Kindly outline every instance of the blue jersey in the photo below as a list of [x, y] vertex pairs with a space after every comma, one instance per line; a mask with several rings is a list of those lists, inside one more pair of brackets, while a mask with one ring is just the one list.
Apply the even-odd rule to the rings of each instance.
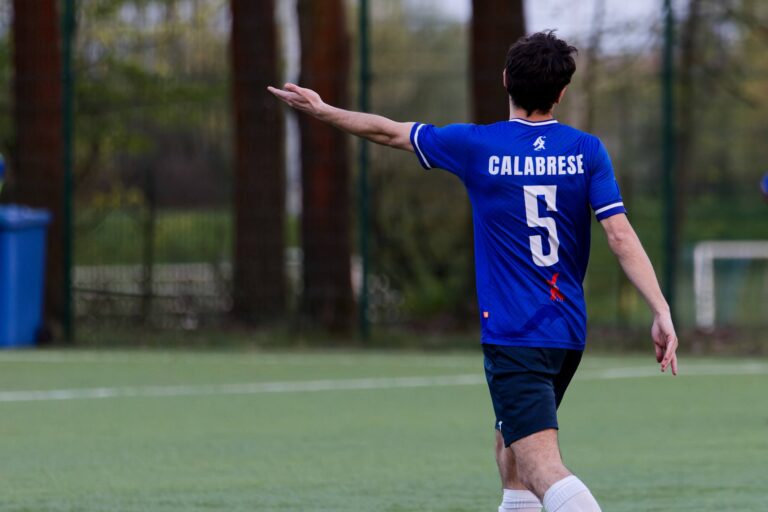
[[439, 128], [432, 125], [416, 123], [411, 130], [411, 141], [421, 165], [426, 169], [442, 168], [458, 176], [464, 184], [471, 202], [473, 214], [477, 291], [483, 343], [516, 346], [561, 348], [583, 350], [586, 338], [586, 310], [582, 283], [587, 269], [590, 247], [591, 209], [599, 220], [625, 211], [610, 159], [599, 138], [551, 120], [536, 122], [514, 119], [489, 125], [454, 124]]

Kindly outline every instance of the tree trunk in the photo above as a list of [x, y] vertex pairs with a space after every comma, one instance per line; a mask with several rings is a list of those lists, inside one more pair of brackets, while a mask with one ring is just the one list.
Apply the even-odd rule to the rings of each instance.
[[508, 97], [503, 87], [502, 76], [507, 51], [512, 44], [525, 35], [524, 0], [472, 0], [473, 13], [471, 27], [471, 86], [473, 121], [477, 123], [492, 123], [507, 119], [509, 115], [508, 104]]
[[[304, 255], [303, 274], [303, 312], [311, 325], [337, 332], [348, 332], [352, 324], [353, 310], [350, 270], [351, 241], [350, 236], [349, 158], [346, 137], [343, 133], [308, 116], [300, 116], [302, 172], [302, 234]], [[301, 40], [301, 84], [316, 90], [327, 103], [334, 105], [346, 105], [348, 97], [349, 44], [346, 32], [343, 0], [298, 0]]]
[[[509, 118], [509, 97], [503, 86], [503, 73], [506, 55], [509, 47], [525, 34], [524, 0], [472, 0], [472, 9], [470, 62], [472, 121], [481, 124], [498, 122]], [[464, 296], [468, 298], [463, 312], [476, 312], [474, 257], [470, 257], [466, 273], [466, 283], [464, 287]], [[473, 240], [473, 227], [472, 214], [470, 210], [466, 230], [468, 239]]]
[[243, 320], [259, 325], [278, 319], [284, 313], [286, 298], [284, 263], [284, 242], [285, 192], [282, 143], [282, 119], [279, 102], [265, 91], [267, 86], [277, 84], [277, 45], [273, 0], [231, 0], [232, 20], [231, 49], [233, 72], [233, 95], [236, 138], [235, 178], [234, 182], [235, 216], [234, 285], [233, 293], [235, 314]]
[[11, 195], [12, 200], [25, 205], [48, 209], [54, 218], [49, 228], [46, 262], [45, 315], [47, 325], [63, 322], [64, 281], [63, 246], [64, 241], [63, 218], [64, 165], [62, 64], [61, 39], [57, 0], [14, 0], [14, 91], [15, 145], [12, 163], [14, 167]]

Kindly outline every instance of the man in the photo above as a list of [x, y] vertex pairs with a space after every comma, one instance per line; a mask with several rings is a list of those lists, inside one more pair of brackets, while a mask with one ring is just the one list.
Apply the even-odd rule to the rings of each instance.
[[350, 133], [384, 145], [414, 152], [424, 169], [442, 168], [460, 177], [468, 192], [473, 209], [477, 287], [486, 375], [496, 417], [496, 455], [503, 486], [503, 499], [499, 511], [541, 511], [542, 503], [548, 512], [589, 512], [601, 510], [587, 487], [563, 465], [558, 445], [556, 411], [581, 358], [586, 336], [586, 314], [582, 284], [589, 256], [591, 207], [624, 271], [646, 301], [654, 314], [652, 336], [662, 373], [668, 368], [677, 373], [676, 349], [678, 344], [669, 308], [661, 292], [651, 264], [627, 217], [606, 149], [596, 137], [557, 123], [552, 110], [562, 99], [575, 70], [574, 49], [551, 32], [523, 37], [510, 48], [502, 78], [510, 100], [510, 120], [488, 125], [455, 124], [441, 128], [419, 123], [400, 123], [375, 115], [345, 111], [325, 104], [315, 92], [289, 83], [281, 90], [270, 87], [269, 91], [292, 107]]

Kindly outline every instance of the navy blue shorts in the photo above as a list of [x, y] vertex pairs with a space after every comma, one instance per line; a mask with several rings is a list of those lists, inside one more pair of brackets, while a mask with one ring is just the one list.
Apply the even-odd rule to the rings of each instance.
[[533, 348], [483, 344], [485, 372], [496, 418], [495, 428], [502, 433], [505, 446], [534, 433], [547, 429], [558, 429], [556, 412], [568, 386], [578, 367], [582, 356], [582, 351], [556, 348]]

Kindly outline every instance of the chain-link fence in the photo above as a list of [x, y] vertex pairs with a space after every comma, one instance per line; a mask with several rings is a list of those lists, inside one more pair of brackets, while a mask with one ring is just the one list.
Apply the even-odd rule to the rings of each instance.
[[128, 324], [192, 329], [229, 310], [232, 232], [231, 209], [231, 118], [228, 84], [229, 9], [226, 1], [182, 1], [174, 2], [79, 2], [75, 37], [75, 148], [76, 154], [74, 198], [74, 309], [78, 326], [107, 328]]
[[[74, 67], [75, 76], [73, 277], [74, 314], [80, 338], [109, 340], [115, 330], [139, 327], [186, 329], [227, 326], [232, 322], [234, 142], [230, 78], [230, 8], [227, 0], [77, 1]], [[673, 199], [679, 227], [675, 308], [684, 327], [695, 326], [694, 251], [697, 243], [709, 240], [768, 240], [768, 209], [756, 185], [768, 162], [763, 140], [768, 133], [768, 107], [761, 91], [768, 85], [768, 10], [760, 2], [692, 0], [678, 3], [676, 48], [677, 194]], [[570, 21], [560, 12], [568, 1], [526, 2], [528, 32], [565, 24], [559, 34], [580, 48], [577, 75], [557, 115], [562, 121], [600, 135], [611, 153], [630, 217], [657, 267], [665, 261], [662, 242], [665, 223], [661, 171], [661, 94], [659, 78], [662, 31], [661, 5], [627, 16], [617, 2], [585, 2]], [[413, 156], [375, 146], [370, 152], [370, 295], [368, 316], [376, 332], [429, 329], [441, 332], [474, 328], [471, 214], [461, 183], [446, 173], [421, 171]], [[438, 0], [372, 2], [370, 15], [372, 111], [396, 118], [441, 124], [471, 121], [470, 2], [455, 1], [442, 10]], [[650, 315], [620, 270], [595, 223], [592, 260], [585, 285], [593, 328], [643, 329]], [[768, 325], [768, 270], [763, 259], [715, 262], [716, 325], [758, 330]], [[291, 298], [284, 323], [297, 326], [302, 304], [301, 182], [298, 129], [288, 122], [285, 273]], [[0, 2], [0, 134], [5, 153], [13, 154], [11, 1]], [[297, 74], [299, 27], [293, 2], [278, 0], [282, 71], [289, 77]], [[346, 2], [351, 58], [358, 51], [357, 1]], [[350, 281], [359, 299], [360, 260], [353, 250]], [[360, 89], [354, 64], [349, 75], [351, 108]], [[357, 191], [350, 190], [350, 204], [357, 204]], [[499, 83], [499, 102], [506, 102]]]

